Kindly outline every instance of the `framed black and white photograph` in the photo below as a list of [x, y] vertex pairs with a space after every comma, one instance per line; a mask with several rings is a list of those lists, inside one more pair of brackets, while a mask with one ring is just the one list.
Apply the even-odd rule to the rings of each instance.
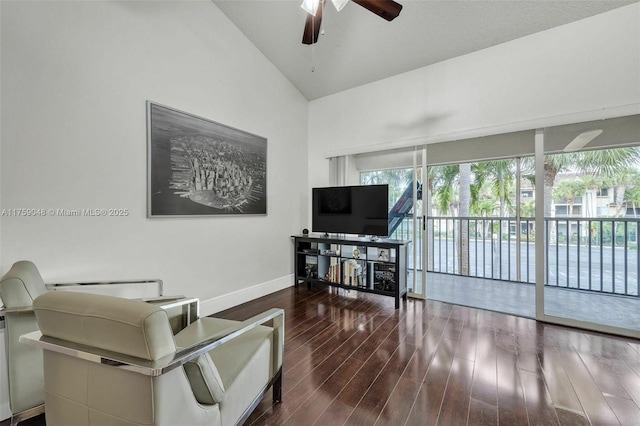
[[148, 165], [148, 217], [227, 215], [263, 215], [267, 213], [266, 205], [267, 139], [194, 115], [147, 101]]

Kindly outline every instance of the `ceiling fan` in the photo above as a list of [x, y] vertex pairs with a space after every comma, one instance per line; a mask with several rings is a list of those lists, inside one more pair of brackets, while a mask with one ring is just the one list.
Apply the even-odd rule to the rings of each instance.
[[[304, 0], [301, 7], [308, 13], [303, 34], [302, 43], [310, 45], [317, 42], [320, 31], [324, 5], [324, 0]], [[392, 0], [351, 0], [355, 3], [365, 8], [390, 22], [397, 17], [402, 9], [402, 5]], [[347, 4], [349, 0], [331, 0], [338, 12]]]

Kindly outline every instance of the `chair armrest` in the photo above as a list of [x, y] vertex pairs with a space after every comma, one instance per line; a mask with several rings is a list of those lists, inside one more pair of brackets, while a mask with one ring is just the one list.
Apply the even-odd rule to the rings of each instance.
[[[284, 309], [272, 309], [224, 330], [211, 338], [182, 349], [173, 354], [155, 361], [150, 361], [71, 342], [42, 335], [41, 331], [37, 331], [20, 336], [19, 342], [40, 347], [45, 350], [49, 350], [88, 361], [117, 367], [126, 370], [149, 376], [160, 376], [178, 367], [270, 320], [274, 320], [274, 330], [278, 330], [279, 334], [284, 335]], [[279, 338], [278, 342], [284, 339]]]
[[5, 308], [0, 309], [0, 317], [4, 317], [5, 315], [9, 313], [22, 314], [34, 313], [34, 310], [32, 306], [24, 306], [26, 307]]
[[199, 306], [199, 298], [188, 297], [184, 296], [161, 296], [157, 297], [147, 298], [140, 299], [141, 301], [156, 305], [166, 311], [172, 310], [175, 308], [180, 308], [181, 312], [182, 320], [177, 330], [174, 330], [174, 333], [185, 328], [185, 327], [199, 319], [200, 311]]
[[7, 314], [16, 315], [23, 315], [34, 314], [34, 310], [31, 306], [27, 306], [27, 307], [5, 308], [0, 309], [0, 330], [5, 329], [5, 318]]
[[157, 283], [158, 289], [158, 296], [163, 296], [163, 280], [159, 279], [135, 279], [131, 280], [125, 280], [105, 281], [83, 282], [48, 283], [44, 285], [50, 290], [56, 290], [56, 288], [68, 287], [77, 286], [100, 286], [104, 285], [125, 284], [142, 284]]
[[231, 340], [268, 321], [273, 320], [273, 328], [274, 332], [273, 345], [273, 371], [278, 371], [282, 365], [284, 346], [284, 309], [273, 308], [260, 314], [215, 333], [204, 340], [187, 347], [179, 349], [177, 355], [183, 352], [198, 348], [199, 346], [206, 345], [206, 348], [199, 350], [197, 355], [184, 362], [186, 362]]

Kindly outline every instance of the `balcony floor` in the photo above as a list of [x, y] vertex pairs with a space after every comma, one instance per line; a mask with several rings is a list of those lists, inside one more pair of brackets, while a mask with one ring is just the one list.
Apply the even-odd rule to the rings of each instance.
[[[535, 286], [531, 284], [466, 277], [436, 273], [427, 273], [427, 298], [440, 301], [516, 315], [535, 319]], [[590, 322], [597, 322], [606, 325], [636, 330], [640, 330], [640, 298], [614, 295], [547, 286], [545, 290], [545, 313], [548, 315]], [[408, 278], [408, 286], [411, 287], [412, 279], [411, 273]]]

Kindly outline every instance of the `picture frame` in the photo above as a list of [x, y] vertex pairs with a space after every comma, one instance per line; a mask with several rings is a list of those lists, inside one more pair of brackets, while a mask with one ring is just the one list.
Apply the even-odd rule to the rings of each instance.
[[267, 139], [211, 120], [147, 100], [147, 145], [148, 149], [147, 168], [148, 177], [147, 190], [147, 214], [148, 218], [171, 217], [247, 215], [267, 215]]

